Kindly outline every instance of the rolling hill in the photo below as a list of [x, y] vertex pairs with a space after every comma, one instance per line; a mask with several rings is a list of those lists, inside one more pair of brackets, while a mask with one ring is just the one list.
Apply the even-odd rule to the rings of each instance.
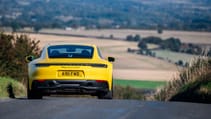
[[174, 30], [184, 30], [207, 31], [211, 31], [211, 1], [207, 0], [177, 0], [175, 1], [169, 0], [105, 0], [60, 0], [62, 1], [54, 0], [0, 0], [0, 26], [11, 26], [15, 29], [26, 27], [34, 27], [38, 30], [43, 27], [54, 28], [76, 27], [95, 28], [124, 28], [147, 29], [156, 29], [158, 28]]

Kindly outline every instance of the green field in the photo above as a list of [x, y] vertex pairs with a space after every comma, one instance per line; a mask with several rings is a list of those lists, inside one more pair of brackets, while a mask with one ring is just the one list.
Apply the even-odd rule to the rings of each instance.
[[165, 81], [148, 81], [144, 80], [146, 81], [138, 80], [128, 80], [114, 79], [114, 85], [127, 86], [133, 87], [134, 88], [149, 89], [156, 89], [156, 88], [164, 86], [166, 83]]

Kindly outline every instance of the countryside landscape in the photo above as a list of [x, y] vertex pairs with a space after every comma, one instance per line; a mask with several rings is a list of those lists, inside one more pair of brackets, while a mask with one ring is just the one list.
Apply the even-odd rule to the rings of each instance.
[[[6, 93], [9, 90], [7, 85], [12, 84], [15, 89], [19, 87], [14, 82], [10, 83], [5, 80], [14, 80], [21, 84], [20, 92], [15, 92], [15, 96], [26, 96], [26, 90], [24, 86], [26, 83], [26, 68], [27, 64], [24, 60], [26, 55], [39, 54], [33, 46], [37, 47], [41, 50], [47, 44], [57, 42], [79, 43], [96, 44], [102, 52], [104, 60], [109, 56], [115, 57], [113, 77], [115, 86], [114, 97], [118, 99], [129, 99], [152, 100], [169, 101], [174, 100], [210, 103], [211, 90], [210, 79], [210, 57], [206, 55], [211, 53], [211, 14], [211, 2], [208, 0], [180, 0], [176, 1], [164, 0], [145, 0], [141, 1], [137, 0], [117, 0], [113, 1], [91, 0], [86, 1], [82, 0], [76, 0], [72, 1], [64, 0], [61, 2], [54, 0], [23, 0], [11, 2], [10, 0], [2, 0], [0, 6], [0, 28], [1, 32], [0, 43], [1, 52], [0, 57], [0, 76], [2, 77], [0, 80], [1, 85], [0, 92], [4, 92], [0, 96], [5, 97], [10, 96]], [[14, 66], [18, 62], [24, 62], [21, 68], [12, 69], [5, 67], [5, 58], [10, 57], [5, 48], [5, 38], [11, 39], [8, 37], [14, 37], [12, 42], [20, 42], [19, 47], [23, 47], [20, 45], [24, 40], [40, 41], [36, 43], [29, 42], [27, 47], [32, 47], [32, 52], [20, 52], [16, 54], [20, 58], [14, 61]], [[138, 45], [144, 38], [154, 37], [159, 38], [165, 41], [170, 38], [177, 39], [181, 43], [177, 52], [167, 48], [163, 49], [158, 44], [146, 43], [147, 51], [143, 47]], [[193, 53], [179, 52], [182, 46], [189, 45], [200, 49], [200, 54]], [[128, 36], [138, 37], [138, 41], [127, 41]], [[11, 76], [9, 72], [19, 71], [21, 71]], [[153, 55], [147, 55], [148, 48]], [[56, 5], [58, 9], [54, 11], [53, 6]], [[195, 96], [197, 100], [190, 100]], [[194, 96], [186, 97], [186, 94]], [[19, 74], [23, 74], [23, 76], [18, 77]], [[5, 7], [6, 4], [11, 7]], [[18, 45], [14, 43], [10, 45]], [[69, 3], [69, 6], [64, 5]], [[98, 5], [95, 9], [96, 4]], [[188, 100], [183, 100], [185, 98]]]

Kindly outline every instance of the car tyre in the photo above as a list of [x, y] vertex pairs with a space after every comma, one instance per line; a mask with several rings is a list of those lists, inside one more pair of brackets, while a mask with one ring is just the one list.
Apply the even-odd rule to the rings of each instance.
[[99, 100], [100, 99], [112, 99], [113, 97], [113, 91], [110, 91], [106, 93], [101, 93], [97, 96]]
[[28, 82], [27, 89], [27, 98], [30, 99], [42, 99], [42, 97], [43, 97], [41, 93], [39, 93], [35, 90], [32, 89], [31, 91], [29, 88], [29, 84]]
[[106, 92], [102, 92], [97, 95], [98, 99], [113, 99], [113, 78], [112, 81], [112, 87], [111, 91]]
[[42, 94], [41, 94], [37, 92], [32, 90], [31, 92], [30, 89], [27, 93], [27, 98], [30, 99], [42, 99], [43, 98]]

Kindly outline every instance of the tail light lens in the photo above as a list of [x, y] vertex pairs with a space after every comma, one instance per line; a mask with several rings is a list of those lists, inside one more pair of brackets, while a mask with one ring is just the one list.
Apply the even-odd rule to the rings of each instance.
[[46, 80], [37, 80], [37, 82], [42, 83], [46, 82], [44, 81]]
[[104, 83], [108, 81], [102, 80], [96, 80], [97, 83]]

